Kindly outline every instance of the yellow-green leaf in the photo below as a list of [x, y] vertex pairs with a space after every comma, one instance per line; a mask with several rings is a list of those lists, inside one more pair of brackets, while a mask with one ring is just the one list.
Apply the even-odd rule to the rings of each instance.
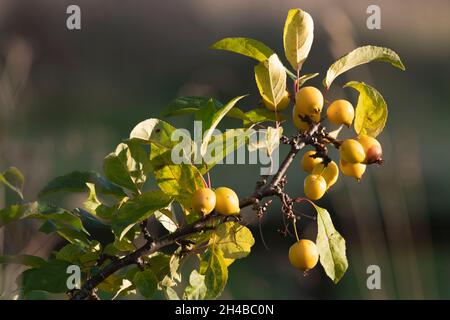
[[310, 51], [312, 44], [314, 35], [314, 23], [312, 17], [306, 12], [299, 9], [291, 9], [288, 13], [285, 24], [283, 36], [285, 55], [287, 59], [295, 70], [300, 69], [302, 64], [306, 59]]
[[224, 288], [227, 282], [228, 278], [228, 272], [227, 265], [224, 259], [223, 252], [217, 247], [212, 247], [207, 250], [204, 254], [201, 262], [200, 269], [199, 273], [205, 276], [204, 280], [207, 291], [206, 292], [205, 299], [215, 299], [220, 295]]
[[255, 79], [260, 93], [263, 98], [270, 102], [277, 108], [279, 104], [283, 98], [286, 90], [286, 73], [283, 65], [276, 54], [273, 54], [270, 58], [258, 64], [254, 69], [255, 73]]
[[164, 121], [154, 118], [150, 118], [139, 123], [134, 127], [130, 134], [130, 139], [136, 140], [148, 144], [152, 143], [168, 148], [172, 148], [178, 141], [171, 141], [172, 134], [176, 129], [168, 123]]
[[185, 289], [183, 296], [184, 300], [201, 300], [205, 298], [207, 292], [207, 288], [205, 284], [205, 276], [200, 274], [197, 270], [193, 270], [190, 275], [189, 280], [189, 284]]
[[344, 239], [334, 227], [330, 216], [327, 210], [312, 203], [317, 212], [317, 236], [316, 243], [320, 258], [320, 262], [329, 278], [335, 283], [339, 282], [339, 281], [345, 273], [348, 267], [348, 262], [346, 256], [346, 247]]
[[147, 270], [137, 272], [134, 276], [133, 280], [133, 284], [134, 284], [141, 295], [147, 299], [150, 299], [155, 293], [157, 289], [157, 286], [158, 280], [154, 273], [153, 273], [151, 269], [145, 269]]
[[359, 95], [355, 113], [354, 127], [357, 134], [365, 134], [374, 137], [378, 136], [382, 131], [386, 123], [388, 114], [387, 105], [381, 94], [374, 88], [362, 82], [350, 81], [343, 87], [351, 87], [358, 91]]
[[230, 51], [250, 57], [259, 61], [263, 61], [270, 57], [273, 53], [272, 49], [271, 49], [261, 42], [253, 39], [240, 37], [234, 37], [232, 38], [226, 38], [219, 41], [213, 44], [209, 49], [214, 49]]
[[388, 48], [369, 45], [357, 48], [339, 59], [330, 66], [327, 72], [326, 77], [323, 81], [324, 87], [329, 88], [334, 79], [343, 73], [357, 66], [374, 61], [388, 62], [393, 66], [405, 71], [405, 67], [396, 52]]
[[309, 73], [311, 74], [306, 74], [302, 76], [300, 76], [298, 82], [298, 86], [300, 87], [307, 81], [313, 78], [314, 78], [320, 74], [318, 73]]
[[20, 198], [21, 199], [23, 199], [23, 195], [22, 193], [23, 189], [24, 181], [25, 180], [23, 175], [18, 169], [14, 167], [11, 167], [2, 173], [0, 173], [0, 182], [7, 186], [10, 189], [16, 193]]
[[220, 225], [214, 232], [210, 240], [210, 246], [219, 248], [223, 253], [223, 257], [227, 259], [237, 259], [245, 257], [250, 253], [251, 249], [255, 242], [254, 238], [250, 230], [246, 227], [238, 223], [234, 222], [227, 222]]
[[246, 96], [239, 96], [229, 101], [228, 103], [218, 110], [212, 113], [208, 119], [202, 119], [203, 124], [204, 128], [204, 134], [202, 142], [200, 151], [202, 156], [206, 153], [208, 145], [215, 130], [217, 126], [220, 122], [225, 116], [235, 105], [239, 101]]
[[120, 241], [130, 228], [139, 222], [147, 218], [156, 211], [167, 207], [172, 201], [171, 197], [159, 190], [152, 190], [141, 194], [132, 199], [129, 200], [121, 206], [117, 215], [113, 218], [112, 225], [112, 229]]

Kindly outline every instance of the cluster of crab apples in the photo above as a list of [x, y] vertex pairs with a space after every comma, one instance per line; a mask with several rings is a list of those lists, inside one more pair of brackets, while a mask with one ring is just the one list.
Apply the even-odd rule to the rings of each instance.
[[[339, 166], [333, 161], [327, 157], [325, 158], [315, 150], [305, 152], [300, 163], [303, 170], [308, 173], [304, 181], [304, 195], [311, 200], [319, 200], [329, 188], [337, 182], [340, 170], [344, 175], [361, 180], [368, 164], [380, 163], [382, 158], [382, 149], [380, 144], [375, 138], [362, 134], [353, 139], [347, 139], [343, 141], [334, 141], [339, 150]], [[214, 211], [223, 215], [236, 215], [240, 212], [238, 195], [231, 189], [226, 187], [220, 187], [214, 190], [206, 187], [196, 190], [192, 197], [191, 210], [204, 216]], [[324, 99], [322, 93], [316, 87], [308, 86], [300, 89], [296, 94], [292, 117], [294, 125], [302, 132], [309, 130], [313, 125], [321, 121], [321, 114], [324, 104]], [[289, 248], [289, 261], [294, 267], [303, 271], [307, 271], [315, 267], [319, 259], [319, 254], [315, 243], [307, 239], [300, 239]], [[340, 99], [330, 103], [326, 111], [327, 118], [332, 124], [350, 127], [353, 122], [355, 114], [353, 105], [348, 100]], [[269, 110], [278, 111], [287, 108], [290, 104], [291, 98], [287, 90], [276, 108], [272, 103], [263, 97], [263, 103]]]
[[[382, 162], [382, 149], [380, 143], [374, 138], [363, 133], [354, 138], [341, 141], [335, 141], [339, 151], [339, 166], [329, 158], [324, 158], [315, 150], [304, 153], [300, 163], [303, 170], [308, 173], [304, 181], [304, 195], [311, 200], [318, 200], [323, 197], [326, 191], [337, 182], [340, 170], [346, 176], [355, 178], [359, 181], [362, 177], [368, 164], [378, 163]], [[321, 121], [321, 114], [324, 104], [324, 99], [321, 91], [314, 87], [308, 86], [300, 89], [295, 96], [295, 103], [292, 114], [292, 120], [297, 129], [303, 132], [307, 131], [315, 124]], [[305, 239], [300, 239], [289, 249], [289, 260], [292, 265], [300, 270], [307, 271], [311, 269], [317, 264], [319, 256], [316, 244], [312, 241]], [[355, 116], [354, 107], [348, 100], [338, 99], [329, 104], [326, 111], [326, 118], [334, 125], [351, 127]], [[263, 103], [269, 110], [278, 111], [287, 108], [290, 104], [291, 100], [287, 90], [277, 108], [263, 97]]]

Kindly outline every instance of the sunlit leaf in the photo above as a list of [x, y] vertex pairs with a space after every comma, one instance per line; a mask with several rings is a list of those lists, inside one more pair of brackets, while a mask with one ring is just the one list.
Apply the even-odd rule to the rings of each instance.
[[393, 66], [405, 71], [405, 67], [396, 52], [388, 48], [369, 45], [357, 48], [339, 59], [330, 66], [324, 79], [323, 84], [328, 89], [336, 77], [354, 67], [373, 61], [377, 61], [388, 62]]
[[216, 128], [219, 123], [223, 118], [235, 105], [235, 104], [245, 96], [240, 96], [231, 100], [223, 107], [218, 110], [214, 113], [207, 119], [203, 119], [203, 127], [204, 133], [202, 142], [200, 150], [201, 155], [205, 154], [207, 147]]
[[212, 235], [210, 241], [211, 246], [219, 248], [223, 253], [223, 257], [227, 259], [239, 259], [245, 257], [250, 253], [251, 249], [255, 242], [255, 240], [250, 230], [246, 227], [238, 223], [234, 222], [227, 222], [219, 225]]
[[343, 87], [351, 87], [359, 92], [359, 95], [355, 113], [354, 127], [357, 134], [365, 134], [374, 137], [378, 136], [383, 130], [387, 120], [388, 112], [387, 105], [381, 94], [374, 88], [362, 82], [351, 81]]
[[173, 127], [173, 126], [166, 122], [155, 118], [150, 118], [139, 123], [134, 127], [130, 134], [130, 139], [139, 141], [139, 142], [147, 144], [153, 143], [166, 148], [172, 148], [177, 142], [171, 139], [173, 132], [177, 129]]
[[249, 127], [251, 125], [263, 122], [270, 122], [283, 121], [287, 119], [286, 115], [281, 113], [276, 114], [276, 113], [269, 110], [265, 108], [256, 108], [246, 112], [246, 116], [249, 120], [248, 121], [244, 121], [244, 125], [245, 127]]
[[219, 41], [213, 44], [210, 48], [213, 49], [224, 50], [233, 52], [244, 55], [259, 61], [263, 61], [270, 57], [273, 53], [273, 51], [261, 42], [253, 39], [238, 37], [233, 38], [226, 38]]
[[224, 259], [222, 251], [217, 247], [210, 248], [203, 254], [199, 273], [205, 276], [204, 280], [206, 288], [206, 292], [205, 299], [215, 299], [220, 295], [224, 288], [227, 282], [228, 278], [228, 271], [226, 263]]
[[271, 103], [277, 108], [284, 96], [286, 91], [286, 73], [284, 67], [275, 53], [270, 58], [264, 61], [259, 63], [254, 69], [255, 73], [255, 79], [261, 96]]
[[302, 76], [300, 76], [298, 82], [298, 86], [300, 87], [306, 82], [309, 80], [314, 78], [320, 74], [318, 73], [313, 73], [309, 74], [306, 74]]
[[241, 129], [228, 129], [225, 133], [212, 136], [210, 142], [207, 147], [206, 151], [203, 157], [203, 162], [199, 169], [202, 174], [204, 174], [213, 168], [216, 164], [220, 163], [224, 163], [224, 159], [245, 144], [247, 140], [249, 134], [247, 130]]
[[348, 267], [348, 262], [346, 256], [346, 247], [344, 239], [334, 227], [330, 216], [327, 210], [318, 206], [313, 204], [317, 212], [317, 236], [316, 243], [320, 258], [320, 262], [329, 278], [335, 283], [339, 282], [345, 273]]
[[23, 199], [23, 196], [22, 191], [23, 193], [24, 178], [23, 174], [16, 168], [15, 167], [11, 167], [2, 173], [0, 173], [0, 182], [2, 183], [17, 194], [20, 198], [21, 199]]
[[126, 165], [119, 156], [114, 153], [112, 153], [105, 157], [104, 161], [103, 168], [105, 175], [109, 180], [118, 185], [133, 191], [137, 192], [138, 189], [131, 178], [130, 173]]
[[183, 298], [187, 300], [200, 300], [204, 299], [207, 293], [207, 288], [205, 284], [205, 276], [200, 274], [197, 270], [193, 270], [190, 275], [189, 280], [189, 284], [185, 289], [184, 293]]
[[284, 28], [283, 36], [285, 55], [287, 59], [295, 70], [300, 69], [302, 64], [306, 59], [310, 51], [313, 42], [314, 34], [314, 25], [312, 17], [306, 12], [299, 9], [291, 9], [288, 13]]
[[195, 113], [201, 108], [210, 100], [212, 100], [216, 108], [219, 108], [223, 106], [221, 102], [215, 99], [211, 98], [195, 96], [188, 96], [184, 97], [180, 97], [175, 99], [166, 107], [161, 115], [166, 117], [173, 116]]

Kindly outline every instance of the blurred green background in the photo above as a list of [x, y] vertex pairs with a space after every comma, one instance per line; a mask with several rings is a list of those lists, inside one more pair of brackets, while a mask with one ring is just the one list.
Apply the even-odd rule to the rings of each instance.
[[[213, 42], [227, 36], [245, 36], [261, 40], [282, 56], [282, 33], [285, 17], [290, 8], [299, 7], [311, 14], [315, 22], [315, 39], [310, 56], [303, 68], [302, 73], [321, 72], [310, 84], [320, 86], [326, 70], [334, 60], [358, 46], [368, 44], [390, 47], [400, 55], [407, 69], [405, 73], [379, 62], [355, 69], [338, 78], [328, 98], [347, 98], [357, 103], [352, 91], [339, 89], [348, 80], [364, 81], [376, 87], [386, 99], [389, 109], [388, 125], [380, 138], [384, 148], [385, 167], [370, 167], [361, 183], [341, 177], [335, 187], [319, 204], [329, 210], [341, 234], [346, 238], [350, 268], [338, 285], [333, 285], [320, 268], [316, 268], [305, 277], [289, 265], [286, 252], [294, 240], [277, 232], [283, 226], [278, 202], [274, 204], [263, 222], [262, 231], [268, 250], [262, 244], [257, 225], [253, 228], [256, 244], [251, 256], [230, 266], [230, 280], [221, 298], [278, 299], [415, 299], [450, 298], [450, 196], [450, 154], [448, 141], [450, 113], [450, 2], [446, 0], [376, 1], [207, 0], [131, 1], [0, 0], [0, 169], [15, 165], [26, 175], [25, 198], [32, 201], [49, 179], [76, 169], [101, 171], [102, 160], [137, 123], [149, 117], [157, 117], [164, 106], [179, 95], [208, 95], [226, 101], [238, 95], [250, 93], [250, 97], [238, 105], [247, 111], [259, 101], [253, 74], [254, 60], [228, 53], [207, 50]], [[47, 256], [58, 243], [58, 239], [37, 233], [32, 223], [9, 226], [0, 230], [0, 254], [30, 253]], [[242, 197], [252, 193], [259, 170], [255, 165], [217, 166], [212, 172], [213, 184], [231, 186]], [[66, 7], [71, 4], [79, 4], [82, 14], [82, 31], [69, 31], [66, 27]], [[288, 189], [293, 195], [302, 193], [304, 175], [295, 164], [289, 171]], [[367, 6], [375, 3], [381, 7], [381, 31], [366, 28]], [[382, 290], [368, 290], [366, 268], [372, 264], [381, 266]], [[12, 287], [17, 273], [17, 265], [3, 268], [0, 282], [5, 290]], [[192, 118], [168, 119], [176, 126], [192, 129]], [[315, 230], [304, 220], [301, 233], [315, 239]], [[238, 127], [238, 120], [225, 120], [221, 128]], [[74, 206], [84, 198], [80, 196], [67, 200]]]

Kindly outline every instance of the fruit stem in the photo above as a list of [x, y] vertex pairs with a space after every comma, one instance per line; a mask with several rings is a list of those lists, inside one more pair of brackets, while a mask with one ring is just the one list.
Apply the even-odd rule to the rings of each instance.
[[211, 180], [209, 171], [207, 172], [208, 184], [208, 188], [211, 188]]
[[297, 241], [298, 243], [300, 240], [298, 233], [297, 227], [296, 223], [297, 219], [294, 215], [293, 222], [294, 230]]

